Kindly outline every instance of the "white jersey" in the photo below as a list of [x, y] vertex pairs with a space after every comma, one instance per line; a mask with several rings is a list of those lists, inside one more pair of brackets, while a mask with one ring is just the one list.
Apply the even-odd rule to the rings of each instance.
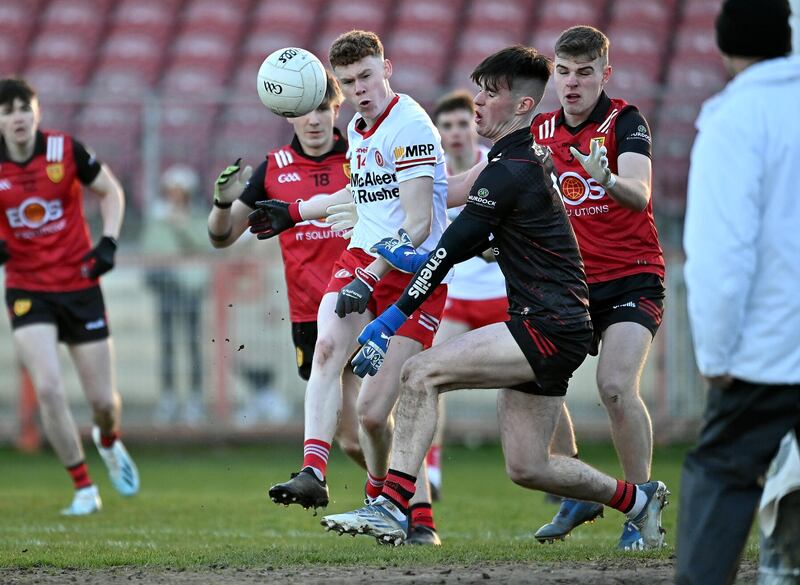
[[375, 243], [386, 237], [396, 237], [405, 220], [405, 214], [399, 199], [399, 183], [420, 177], [433, 177], [433, 208], [430, 235], [417, 249], [421, 252], [430, 252], [438, 242], [446, 226], [447, 185], [444, 158], [439, 134], [425, 110], [409, 96], [398, 93], [371, 129], [363, 130], [363, 118], [357, 113], [348, 125], [350, 189], [358, 211], [358, 219], [348, 248], [359, 248], [371, 254], [370, 249]]
[[[506, 297], [507, 294], [505, 280], [497, 262], [490, 263], [478, 257], [473, 257], [455, 266], [455, 273], [448, 286], [448, 298], [463, 300], [486, 300]], [[464, 206], [448, 209], [448, 216], [451, 221], [463, 210]], [[488, 154], [489, 149], [480, 144], [477, 162]]]

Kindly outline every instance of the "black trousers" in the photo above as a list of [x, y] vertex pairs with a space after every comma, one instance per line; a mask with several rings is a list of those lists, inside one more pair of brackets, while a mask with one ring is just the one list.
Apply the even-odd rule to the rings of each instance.
[[760, 482], [786, 433], [800, 422], [800, 385], [764, 385], [735, 380], [731, 386], [723, 390], [711, 387], [698, 445], [687, 455], [683, 466], [678, 523], [676, 581], [681, 584], [696, 584], [709, 585], [734, 583], [740, 557], [749, 534], [762, 491]]

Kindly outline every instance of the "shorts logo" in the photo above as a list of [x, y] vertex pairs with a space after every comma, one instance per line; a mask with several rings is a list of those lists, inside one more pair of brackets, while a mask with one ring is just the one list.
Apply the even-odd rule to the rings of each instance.
[[339, 269], [334, 275], [335, 278], [339, 279], [352, 277], [353, 275], [351, 272], [346, 269]]
[[102, 329], [106, 325], [104, 317], [96, 320], [85, 323], [85, 330], [89, 331]]
[[378, 165], [382, 167], [384, 166], [384, 162], [385, 162], [380, 152], [376, 150], [375, 153], [375, 160]]
[[303, 350], [299, 347], [296, 347], [296, 360], [297, 366], [298, 368], [303, 367], [302, 366], [304, 362], [304, 354]]
[[631, 308], [636, 308], [637, 304], [633, 301], [628, 301], [628, 302], [621, 304], [615, 305], [611, 308], [616, 309], [628, 307]]
[[55, 183], [59, 183], [63, 180], [64, 176], [64, 165], [61, 163], [48, 164], [46, 168], [46, 173], [51, 182]]
[[14, 314], [18, 317], [22, 317], [29, 312], [32, 306], [32, 301], [29, 299], [18, 299], [14, 301], [13, 310]]

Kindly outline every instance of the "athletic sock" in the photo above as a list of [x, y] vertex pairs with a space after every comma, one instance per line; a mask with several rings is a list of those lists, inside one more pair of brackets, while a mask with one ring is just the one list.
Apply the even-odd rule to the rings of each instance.
[[414, 496], [416, 489], [415, 485], [416, 477], [410, 475], [390, 468], [383, 487], [381, 495], [394, 503], [407, 517], [409, 513], [409, 501]]
[[441, 464], [441, 445], [431, 445], [431, 446], [426, 456], [426, 463], [429, 482], [437, 487], [441, 486], [442, 481]]
[[381, 477], [377, 477], [368, 472], [367, 475], [367, 479], [365, 489], [366, 496], [371, 499], [374, 499], [380, 496], [387, 477], [385, 476]]
[[83, 461], [82, 461], [74, 466], [66, 467], [66, 468], [73, 481], [74, 487], [77, 490], [92, 486], [92, 482], [89, 476], [87, 464]]
[[102, 433], [101, 430], [100, 440], [100, 444], [103, 448], [108, 449], [112, 447], [115, 442], [119, 437], [119, 432], [115, 431], [108, 435]]
[[626, 481], [617, 480], [617, 487], [614, 495], [607, 505], [624, 513], [631, 517], [631, 514], [635, 509], [636, 513], [633, 517], [640, 512], [643, 508], [647, 498], [647, 495], [639, 489], [636, 485]]
[[318, 480], [323, 481], [326, 475], [328, 459], [331, 447], [330, 443], [325, 442], [317, 439], [308, 439], [304, 441], [304, 454], [302, 468], [311, 468]]
[[431, 503], [418, 503], [411, 506], [410, 510], [411, 518], [411, 524], [418, 526], [425, 526], [435, 531], [436, 530]]

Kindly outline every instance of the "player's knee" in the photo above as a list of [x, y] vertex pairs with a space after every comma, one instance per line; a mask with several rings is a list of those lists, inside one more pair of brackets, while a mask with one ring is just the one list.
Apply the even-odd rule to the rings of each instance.
[[65, 407], [67, 403], [64, 389], [57, 377], [42, 377], [35, 382], [37, 399], [41, 406], [46, 408]]
[[506, 461], [506, 472], [511, 481], [518, 485], [529, 488], [537, 488], [544, 485], [546, 476], [544, 472], [545, 467], [530, 461]]
[[606, 408], [612, 411], [622, 408], [626, 400], [634, 391], [620, 379], [610, 379], [599, 381], [599, 393], [602, 401]]
[[[330, 365], [334, 357], [337, 344], [329, 336], [324, 338], [318, 338], [315, 346], [313, 360], [314, 368], [325, 368]], [[310, 367], [309, 369], [309, 377], [310, 375]]]
[[381, 412], [374, 408], [365, 408], [363, 409], [359, 409], [358, 415], [359, 425], [363, 432], [370, 436], [383, 434], [382, 433], [387, 429], [388, 419], [385, 413]]
[[114, 410], [114, 402], [112, 396], [107, 398], [98, 398], [92, 399], [90, 403], [92, 410], [95, 414], [95, 416], [101, 415], [104, 416], [111, 416]]
[[417, 354], [405, 362], [401, 371], [400, 379], [403, 392], [423, 392], [432, 388], [433, 372], [433, 362], [421, 354]]
[[349, 437], [340, 437], [337, 441], [339, 448], [351, 459], [358, 461], [363, 460], [363, 454], [358, 439]]

